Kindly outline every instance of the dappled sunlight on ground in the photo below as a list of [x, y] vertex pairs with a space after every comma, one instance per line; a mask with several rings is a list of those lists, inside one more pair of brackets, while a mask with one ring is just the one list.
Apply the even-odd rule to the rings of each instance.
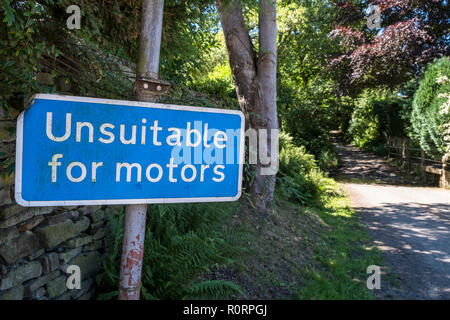
[[340, 161], [340, 168], [337, 176], [348, 193], [353, 207], [360, 215], [361, 221], [365, 224], [374, 244], [382, 251], [383, 263], [380, 267], [382, 271], [381, 289], [376, 291], [376, 297], [383, 299], [450, 299], [450, 190], [428, 187], [420, 187], [412, 185], [420, 183], [404, 176], [383, 159], [372, 154], [361, 151], [354, 147], [346, 145], [337, 145]]
[[399, 288], [382, 288], [379, 293], [382, 298], [388, 297], [414, 299], [450, 299], [450, 191], [436, 188], [402, 187], [397, 186], [358, 184], [344, 184], [345, 188], [349, 192], [353, 206], [360, 215], [375, 243], [382, 252], [388, 275], [395, 278], [399, 283]]

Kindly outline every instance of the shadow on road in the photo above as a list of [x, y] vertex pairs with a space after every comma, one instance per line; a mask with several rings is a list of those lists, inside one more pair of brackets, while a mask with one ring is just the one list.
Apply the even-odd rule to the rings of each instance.
[[376, 245], [383, 253], [385, 267], [381, 266], [386, 277], [385, 282], [382, 275], [382, 287], [376, 294], [377, 298], [387, 299], [391, 298], [400, 299], [450, 299], [450, 204], [438, 203], [423, 204], [417, 203], [383, 203], [376, 207], [355, 207], [356, 211], [360, 213], [361, 217]]
[[404, 176], [398, 169], [392, 166], [382, 158], [349, 145], [336, 144], [340, 164], [337, 177], [343, 184], [350, 196], [353, 208], [359, 213], [361, 220], [366, 226], [375, 246], [381, 250], [383, 259], [381, 289], [375, 291], [375, 297], [382, 299], [450, 299], [450, 191], [441, 189], [411, 186], [422, 182]]
[[393, 166], [383, 158], [368, 152], [359, 150], [359, 149], [350, 145], [341, 144], [336, 144], [339, 161], [339, 165], [338, 170], [334, 177], [337, 180], [350, 182], [371, 183], [395, 185], [424, 185], [419, 176], [415, 177], [410, 177], [405, 175], [397, 168]]

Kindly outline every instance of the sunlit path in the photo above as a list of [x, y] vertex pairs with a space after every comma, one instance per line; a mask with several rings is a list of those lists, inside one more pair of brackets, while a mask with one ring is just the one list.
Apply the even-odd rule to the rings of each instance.
[[381, 289], [376, 292], [377, 297], [383, 299], [450, 299], [450, 190], [431, 188], [397, 185], [407, 183], [397, 171], [382, 159], [350, 147], [339, 146], [341, 167], [340, 176], [364, 180], [371, 183], [342, 183], [349, 194], [353, 206], [360, 216], [375, 244], [382, 252], [383, 259], [381, 283]]

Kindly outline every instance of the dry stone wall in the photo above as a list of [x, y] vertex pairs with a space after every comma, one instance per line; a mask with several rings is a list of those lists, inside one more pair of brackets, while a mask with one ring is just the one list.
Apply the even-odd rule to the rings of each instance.
[[[99, 206], [59, 208], [52, 207], [34, 208], [24, 208], [14, 203], [0, 208], [0, 300], [11, 299], [17, 300], [24, 299], [56, 299], [60, 300], [77, 299], [88, 299], [93, 297], [95, 277], [101, 268], [102, 257], [104, 250], [104, 241], [106, 230], [104, 208]], [[76, 265], [80, 267], [81, 275], [81, 289], [68, 289], [66, 284], [69, 274], [66, 273], [68, 265]]]

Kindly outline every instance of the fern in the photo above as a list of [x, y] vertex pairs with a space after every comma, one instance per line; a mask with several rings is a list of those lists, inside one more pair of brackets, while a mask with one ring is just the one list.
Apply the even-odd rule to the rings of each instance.
[[[172, 205], [153, 205], [148, 208], [148, 213], [144, 250], [142, 280], [142, 298], [151, 300], [160, 299], [205, 298], [206, 296], [220, 298], [228, 297], [232, 294], [244, 295], [241, 289], [233, 282], [218, 280], [211, 280], [195, 283], [203, 273], [209, 273], [212, 267], [233, 264], [232, 256], [245, 250], [234, 244], [226, 243], [222, 226], [227, 218], [234, 213], [236, 207], [229, 204], [174, 204]], [[120, 256], [120, 247], [122, 239], [122, 215], [118, 216], [108, 215], [112, 238], [108, 239], [110, 243], [104, 265], [105, 272], [99, 277], [98, 283], [101, 294], [98, 298], [111, 299], [117, 296], [116, 290], [119, 276]]]
[[229, 281], [217, 280], [208, 280], [193, 284], [186, 288], [186, 294], [182, 299], [190, 299], [193, 297], [208, 299], [227, 298], [231, 298], [233, 294], [238, 294], [246, 298], [245, 294], [240, 287], [233, 282]]

